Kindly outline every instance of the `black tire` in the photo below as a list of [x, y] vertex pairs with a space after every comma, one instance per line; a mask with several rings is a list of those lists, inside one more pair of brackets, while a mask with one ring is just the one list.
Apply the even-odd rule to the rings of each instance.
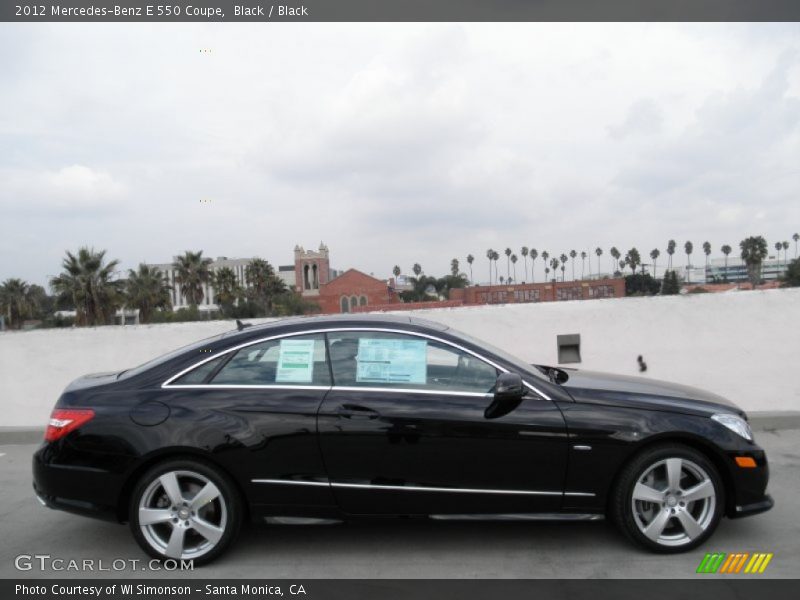
[[[628, 538], [646, 549], [660, 553], [676, 553], [690, 550], [704, 543], [714, 532], [723, 514], [725, 502], [723, 483], [717, 469], [707, 457], [693, 448], [677, 443], [666, 443], [647, 448], [637, 455], [623, 468], [611, 496], [609, 510], [611, 517]], [[677, 489], [670, 485], [670, 473], [679, 472]], [[713, 489], [713, 496], [700, 497], [701, 494], [711, 494]], [[652, 500], [641, 500], [652, 494]], [[689, 498], [698, 498], [692, 501], [685, 501]]]
[[[243, 511], [241, 498], [229, 476], [212, 464], [192, 458], [169, 459], [152, 467], [141, 476], [132, 491], [129, 506], [129, 522], [134, 538], [146, 553], [157, 559], [192, 560], [194, 565], [208, 564], [222, 554], [234, 540], [241, 526]], [[174, 479], [178, 486], [180, 501], [176, 502]], [[149, 513], [153, 522], [142, 524], [142, 519], [147, 519]], [[181, 555], [176, 554], [179, 547]]]

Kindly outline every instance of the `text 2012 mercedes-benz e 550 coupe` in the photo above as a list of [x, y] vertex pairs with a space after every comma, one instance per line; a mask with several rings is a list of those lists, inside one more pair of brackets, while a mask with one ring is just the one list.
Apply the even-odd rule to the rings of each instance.
[[657, 552], [676, 552], [696, 547], [711, 535], [722, 516], [739, 517], [768, 510], [774, 503], [766, 492], [768, 469], [765, 452], [755, 444], [744, 413], [722, 398], [694, 389], [657, 381], [529, 365], [497, 349], [438, 324], [407, 317], [349, 315], [282, 320], [223, 334], [121, 373], [85, 376], [69, 385], [55, 406], [43, 444], [33, 459], [35, 493], [50, 507], [129, 523], [136, 541], [153, 557], [195, 559], [195, 565], [212, 560], [228, 547], [245, 519], [297, 522], [391, 515], [442, 518], [591, 519], [609, 515], [633, 541]]

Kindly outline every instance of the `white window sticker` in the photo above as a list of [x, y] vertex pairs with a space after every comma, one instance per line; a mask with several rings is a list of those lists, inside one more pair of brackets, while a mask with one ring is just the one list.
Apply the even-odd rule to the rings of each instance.
[[427, 341], [421, 340], [360, 338], [359, 342], [356, 381], [360, 383], [403, 383], [426, 384], [426, 369]]
[[293, 340], [285, 339], [280, 341], [280, 348], [275, 383], [312, 383], [314, 360], [315, 340]]

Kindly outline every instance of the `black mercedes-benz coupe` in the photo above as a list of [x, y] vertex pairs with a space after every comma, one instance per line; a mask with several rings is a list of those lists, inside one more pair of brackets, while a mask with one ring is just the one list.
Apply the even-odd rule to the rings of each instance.
[[628, 537], [654, 552], [678, 552], [698, 546], [710, 536], [723, 515], [734, 518], [766, 511], [774, 504], [767, 492], [768, 468], [764, 451], [755, 443], [744, 412], [721, 397], [692, 388], [651, 380], [532, 365], [440, 324], [401, 316], [348, 315], [281, 320], [258, 326], [243, 326], [123, 372], [85, 376], [70, 384], [59, 399], [33, 463], [34, 489], [46, 506], [128, 523], [137, 542], [155, 558], [194, 559], [197, 565], [219, 556], [231, 543], [244, 520], [308, 523], [381, 516], [457, 519], [594, 519], [610, 516]]

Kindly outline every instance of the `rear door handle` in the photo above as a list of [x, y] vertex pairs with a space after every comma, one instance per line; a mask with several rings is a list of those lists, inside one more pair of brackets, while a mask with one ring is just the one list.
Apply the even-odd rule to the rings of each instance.
[[351, 418], [374, 419], [379, 418], [380, 413], [370, 408], [364, 406], [353, 404], [342, 404], [337, 411], [338, 415], [344, 418]]

